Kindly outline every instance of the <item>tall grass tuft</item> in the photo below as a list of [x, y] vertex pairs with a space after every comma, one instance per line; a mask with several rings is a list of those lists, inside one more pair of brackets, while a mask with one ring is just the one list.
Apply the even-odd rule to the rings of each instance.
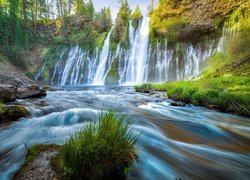
[[121, 178], [125, 177], [128, 172], [133, 169], [133, 164], [137, 157], [136, 151], [134, 147], [136, 141], [136, 137], [132, 134], [132, 130], [129, 129], [130, 121], [126, 120], [126, 116], [118, 116], [115, 112], [111, 111], [106, 113], [102, 113], [99, 117], [99, 121], [95, 124], [93, 123], [89, 125], [82, 131], [70, 137], [62, 148], [61, 153], [63, 170], [65, 175], [72, 178], [83, 179], [100, 179]]

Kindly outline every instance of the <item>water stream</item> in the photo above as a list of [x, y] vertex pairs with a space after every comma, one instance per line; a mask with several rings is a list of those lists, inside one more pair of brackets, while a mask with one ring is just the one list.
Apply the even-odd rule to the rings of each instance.
[[10, 125], [1, 127], [0, 132], [0, 180], [10, 179], [24, 161], [26, 152], [25, 146], [42, 143], [44, 144], [53, 143], [61, 144], [73, 133], [81, 129], [88, 123], [95, 120], [101, 111], [106, 111], [111, 108], [123, 114], [127, 114], [133, 121], [131, 127], [138, 136], [138, 142], [136, 146], [140, 159], [139, 163], [135, 163], [135, 171], [129, 174], [128, 179], [173, 179], [177, 178], [186, 179], [249, 179], [250, 175], [250, 119], [234, 115], [212, 111], [205, 108], [188, 105], [184, 107], [174, 107], [170, 105], [170, 100], [164, 98], [162, 94], [151, 95], [145, 94], [141, 94], [134, 92], [133, 88], [114, 86], [108, 87], [102, 86], [96, 87], [61, 88], [54, 91], [50, 91], [46, 97], [39, 99], [18, 100], [18, 104], [24, 105], [31, 111], [31, 116], [20, 120]]

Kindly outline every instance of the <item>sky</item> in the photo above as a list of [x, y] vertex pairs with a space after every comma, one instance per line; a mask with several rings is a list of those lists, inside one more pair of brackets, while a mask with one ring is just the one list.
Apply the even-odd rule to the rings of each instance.
[[[110, 7], [111, 9], [112, 17], [113, 21], [115, 19], [117, 14], [119, 10], [120, 4], [119, 5], [118, 0], [92, 0], [96, 11], [99, 11], [101, 8], [106, 7]], [[147, 8], [150, 4], [150, 0], [128, 0], [130, 7], [131, 10], [134, 10], [137, 4], [138, 5], [139, 5], [141, 9], [144, 16], [147, 15]]]

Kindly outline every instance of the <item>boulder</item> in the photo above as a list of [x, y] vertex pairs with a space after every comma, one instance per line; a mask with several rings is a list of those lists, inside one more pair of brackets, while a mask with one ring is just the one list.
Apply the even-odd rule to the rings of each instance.
[[29, 111], [23, 106], [19, 105], [8, 105], [0, 107], [0, 122], [15, 121], [23, 117], [26, 117], [30, 115]]
[[8, 102], [15, 101], [17, 92], [17, 88], [15, 86], [9, 85], [0, 85], [0, 101]]
[[169, 104], [173, 106], [178, 106], [182, 107], [186, 106], [186, 104], [182, 102], [176, 101], [174, 101]]
[[13, 178], [13, 180], [28, 180], [26, 179], [39, 180], [44, 179], [48, 180], [61, 179], [56, 173], [54, 170], [55, 168], [53, 163], [53, 159], [58, 154], [60, 150], [60, 146], [58, 145], [50, 144], [52, 145], [35, 145], [29, 148], [27, 152], [26, 160], [22, 166], [15, 174]]
[[19, 87], [17, 90], [17, 98], [21, 99], [32, 98], [38, 98], [44, 96], [46, 96], [46, 91], [45, 89], [41, 89], [39, 86], [35, 85], [32, 85], [28, 87]]

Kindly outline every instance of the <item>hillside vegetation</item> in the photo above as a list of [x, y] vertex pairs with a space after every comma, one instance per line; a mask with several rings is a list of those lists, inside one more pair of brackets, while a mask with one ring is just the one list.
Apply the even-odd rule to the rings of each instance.
[[242, 13], [246, 13], [249, 12], [249, 1], [247, 0], [188, 0], [160, 0], [159, 4], [157, 8], [151, 12], [151, 40], [164, 38], [167, 37], [169, 41], [193, 41], [207, 34], [214, 32], [219, 28], [223, 26], [223, 24], [230, 16], [234, 11], [240, 7], [242, 8]]

